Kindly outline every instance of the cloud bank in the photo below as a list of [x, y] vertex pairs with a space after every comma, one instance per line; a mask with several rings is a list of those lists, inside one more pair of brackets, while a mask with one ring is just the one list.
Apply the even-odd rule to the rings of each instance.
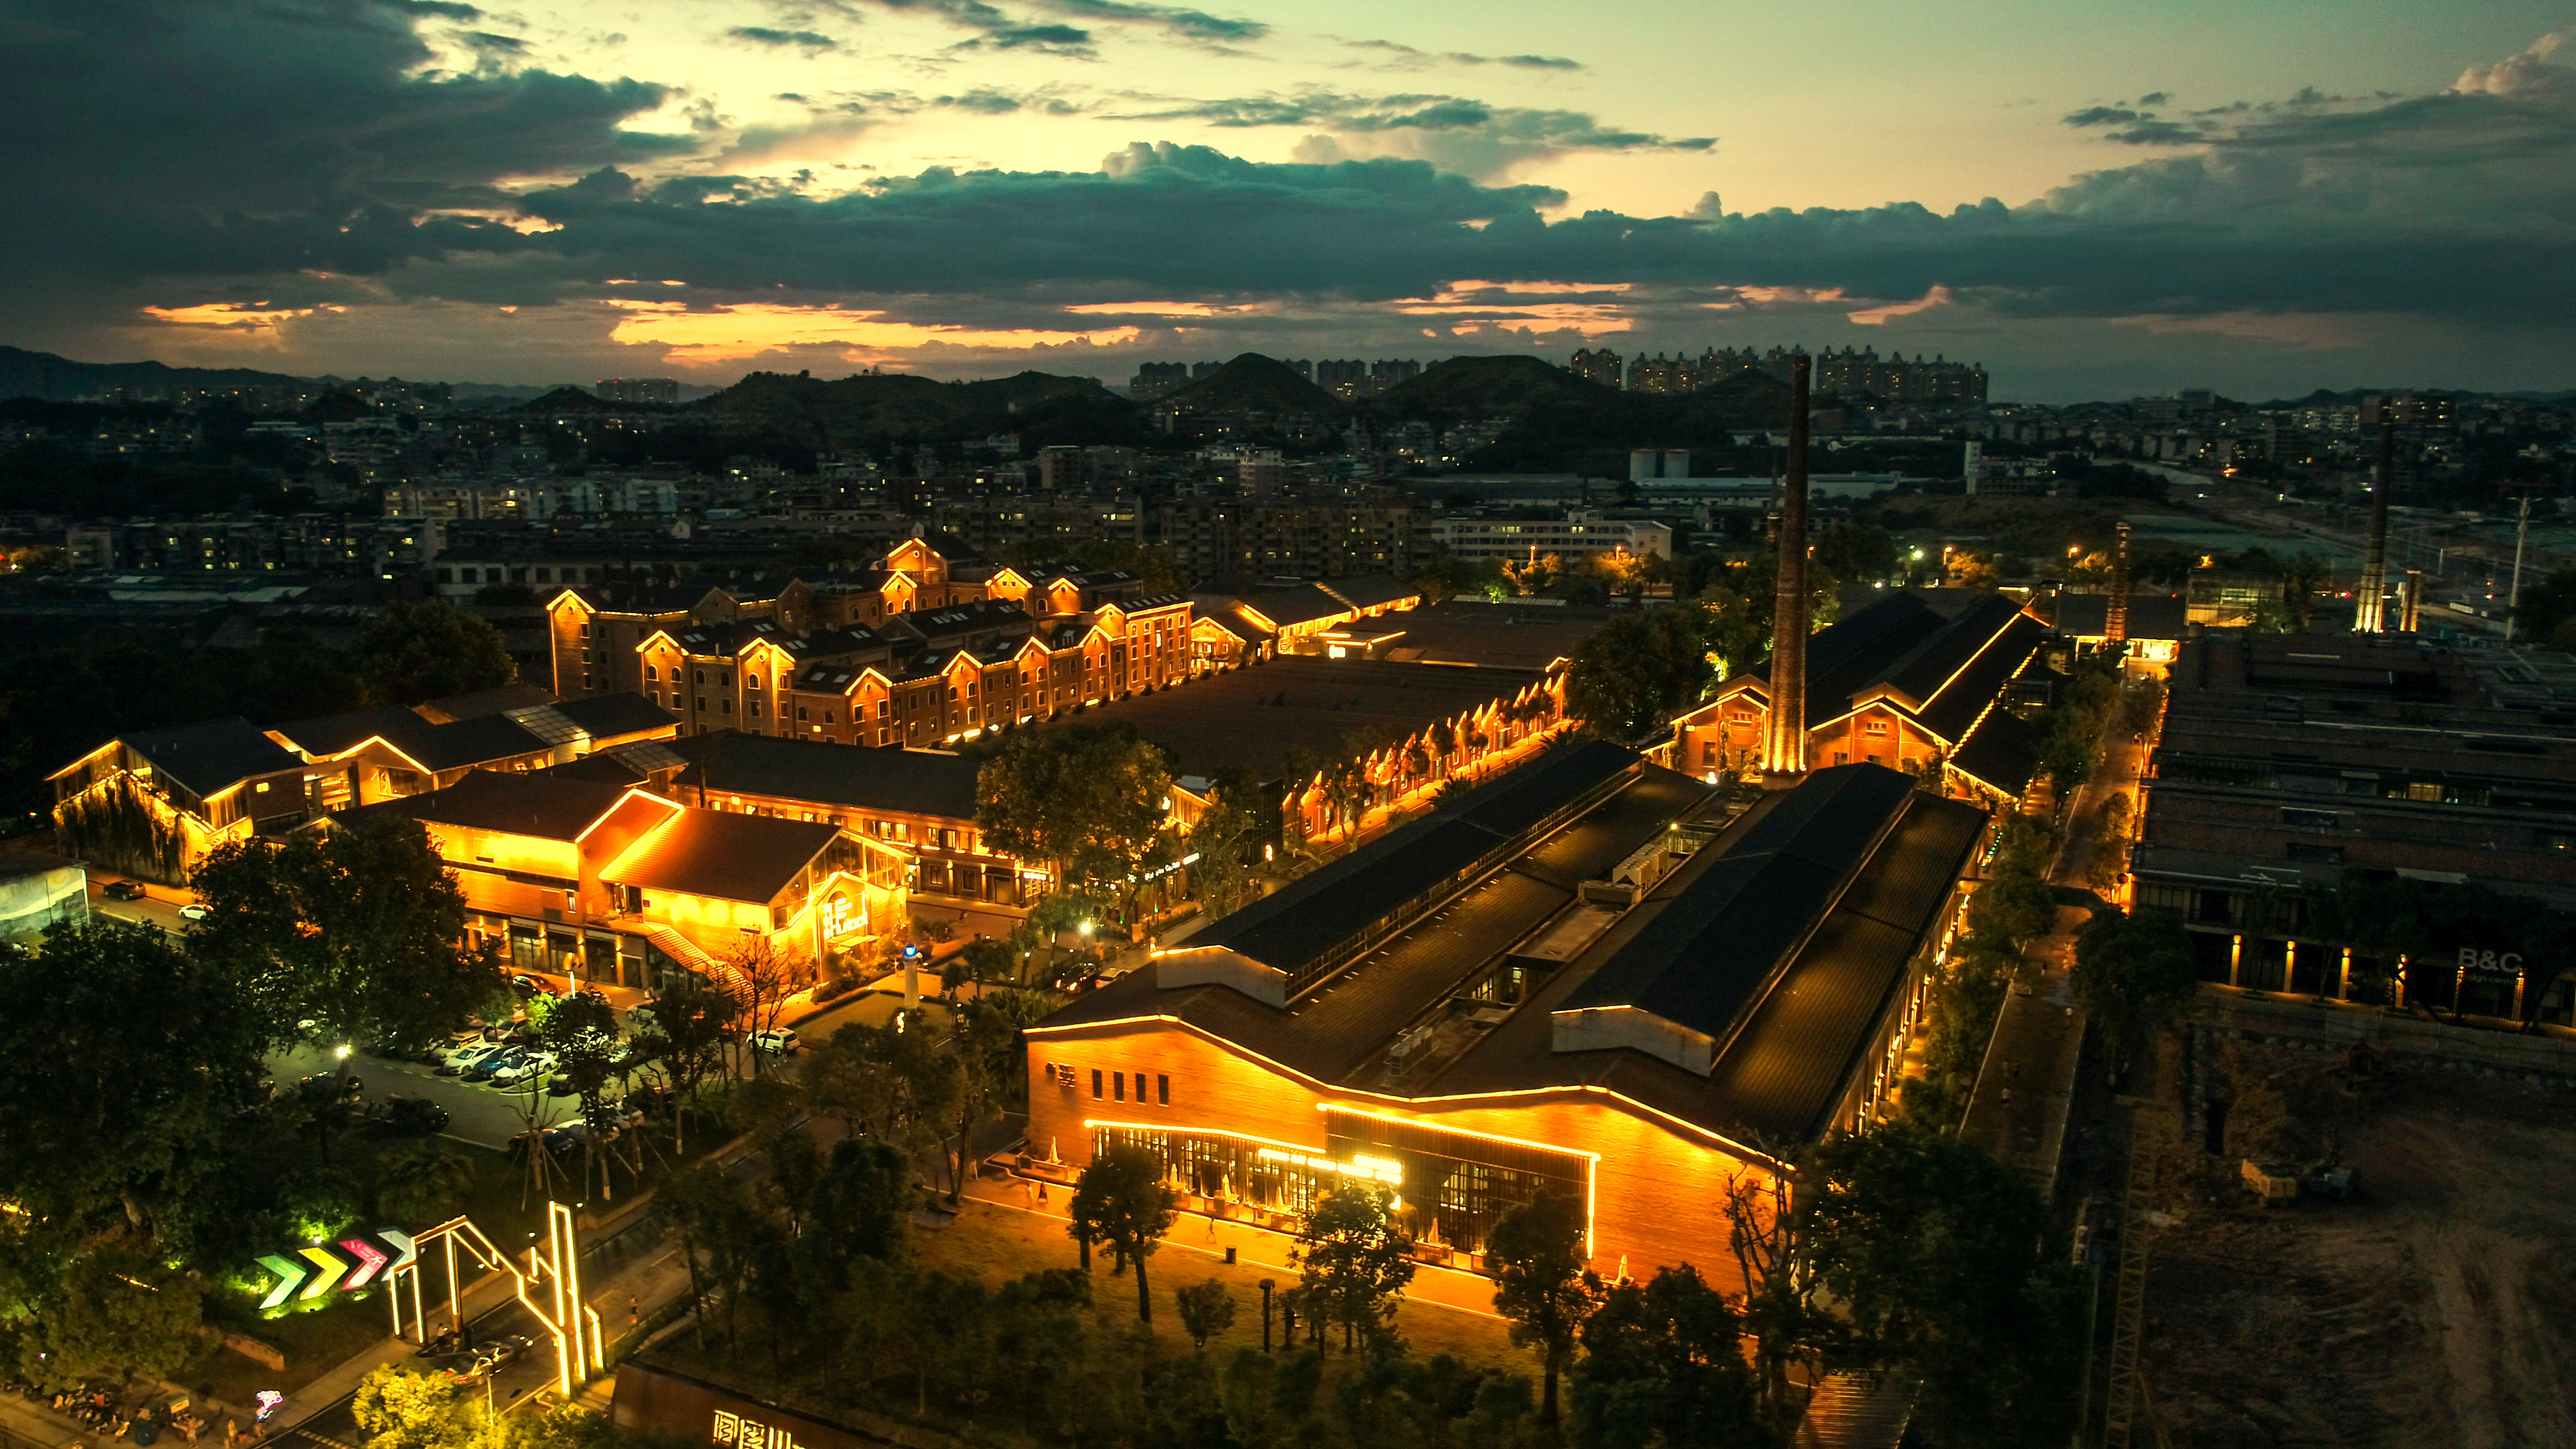
[[[1295, 342], [1306, 324], [1570, 340], [1802, 304], [1883, 331], [1976, 323], [1986, 344], [2072, 322], [2303, 347], [2343, 334], [2315, 319], [2404, 318], [2438, 330], [2570, 328], [2576, 294], [2576, 78], [2555, 35], [2424, 95], [2349, 98], [2303, 93], [2186, 112], [2161, 93], [2070, 112], [2064, 123], [2115, 142], [2114, 163], [2026, 203], [1727, 212], [1712, 196], [1679, 216], [1568, 213], [1565, 192], [1509, 179], [1528, 158], [1580, 150], [1708, 150], [1714, 140], [1625, 130], [1580, 111], [1499, 107], [1458, 95], [1297, 90], [1232, 97], [1089, 102], [995, 88], [796, 99], [843, 135], [931, 106], [985, 114], [1087, 109], [1135, 124], [1305, 131], [1296, 162], [1252, 162], [1210, 147], [1138, 139], [1087, 172], [939, 168], [852, 184], [727, 172], [787, 139], [737, 126], [664, 80], [554, 73], [489, 44], [491, 18], [465, 5], [363, 0], [30, 0], [0, 37], [0, 105], [19, 157], [0, 290], [14, 314], [61, 329], [133, 324], [151, 306], [164, 325], [290, 333], [388, 309], [559, 309], [601, 340], [693, 337], [703, 356], [748, 344], [686, 317], [788, 320], [802, 307], [871, 347], [963, 336], [993, 347], [1169, 345], [1173, 326], [1264, 329]], [[1014, 14], [974, 0], [874, 0], [878, 8], [928, 12], [980, 44], [1089, 46], [1104, 26], [1197, 46], [1259, 41], [1263, 26], [1195, 9], [1104, 0], [1041, 0]], [[812, 54], [838, 42], [802, 24], [729, 31], [734, 42]], [[614, 277], [684, 281], [687, 299], [640, 308]], [[1088, 325], [1123, 304], [1165, 327]]]

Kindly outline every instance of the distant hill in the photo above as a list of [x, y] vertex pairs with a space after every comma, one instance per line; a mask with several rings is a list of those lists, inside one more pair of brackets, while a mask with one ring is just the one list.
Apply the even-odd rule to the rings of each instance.
[[1165, 405], [1192, 412], [1262, 412], [1333, 418], [1349, 411], [1350, 406], [1278, 361], [1256, 353], [1245, 353], [1164, 398]]
[[1458, 356], [1435, 364], [1374, 400], [1377, 407], [1400, 414], [1502, 412], [1556, 404], [1603, 406], [1615, 402], [1619, 393], [1528, 355]]
[[514, 410], [523, 413], [546, 413], [553, 414], [606, 412], [618, 410], [619, 405], [607, 402], [588, 391], [572, 385], [562, 385], [516, 406]]
[[293, 386], [303, 381], [293, 376], [245, 369], [212, 369], [170, 366], [156, 361], [121, 363], [82, 363], [53, 354], [0, 346], [0, 398], [31, 397], [49, 401], [69, 401], [96, 394], [112, 394], [129, 387], [150, 396], [185, 387], [228, 388]]
[[862, 374], [831, 380], [759, 372], [686, 410], [777, 429], [818, 450], [873, 445], [881, 438], [944, 442], [996, 432], [1020, 432], [1025, 444], [1119, 442], [1142, 437], [1143, 419], [1134, 405], [1108, 391], [1095, 379], [1026, 372], [1005, 378], [958, 383], [899, 373]]

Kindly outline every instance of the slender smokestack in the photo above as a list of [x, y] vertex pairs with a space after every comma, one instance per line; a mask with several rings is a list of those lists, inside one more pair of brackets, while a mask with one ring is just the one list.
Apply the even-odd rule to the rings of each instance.
[[2125, 520], [2116, 524], [2116, 540], [2110, 576], [2110, 592], [2106, 608], [2106, 642], [2114, 647], [2127, 641], [2127, 612], [2130, 589], [2129, 570], [2130, 526]]
[[2388, 507], [2393, 490], [2396, 443], [2395, 399], [2383, 398], [2380, 403], [2380, 457], [2363, 570], [2356, 593], [2355, 632], [2375, 634], [2383, 631], [2383, 601], [2387, 580]]
[[2406, 575], [2402, 596], [2401, 632], [2412, 634], [2419, 632], [2421, 603], [2423, 583], [2423, 572], [2419, 569], [2408, 569]]
[[1809, 628], [1806, 536], [1808, 489], [1810, 359], [1802, 353], [1791, 358], [1789, 441], [1780, 513], [1774, 643], [1769, 680], [1770, 703], [1764, 762], [1766, 772], [1793, 775], [1806, 770], [1806, 663]]

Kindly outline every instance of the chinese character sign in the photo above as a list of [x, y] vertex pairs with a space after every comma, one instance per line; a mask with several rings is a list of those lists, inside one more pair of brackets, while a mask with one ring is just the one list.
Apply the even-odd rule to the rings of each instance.
[[714, 1413], [711, 1439], [714, 1444], [739, 1449], [797, 1449], [792, 1434], [783, 1428], [762, 1424], [719, 1409]]

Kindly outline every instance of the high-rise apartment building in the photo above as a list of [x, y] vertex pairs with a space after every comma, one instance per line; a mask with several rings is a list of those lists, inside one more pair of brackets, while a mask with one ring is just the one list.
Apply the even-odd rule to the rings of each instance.
[[603, 379], [594, 384], [594, 394], [605, 401], [624, 403], [673, 405], [679, 401], [677, 380], [665, 377]]

